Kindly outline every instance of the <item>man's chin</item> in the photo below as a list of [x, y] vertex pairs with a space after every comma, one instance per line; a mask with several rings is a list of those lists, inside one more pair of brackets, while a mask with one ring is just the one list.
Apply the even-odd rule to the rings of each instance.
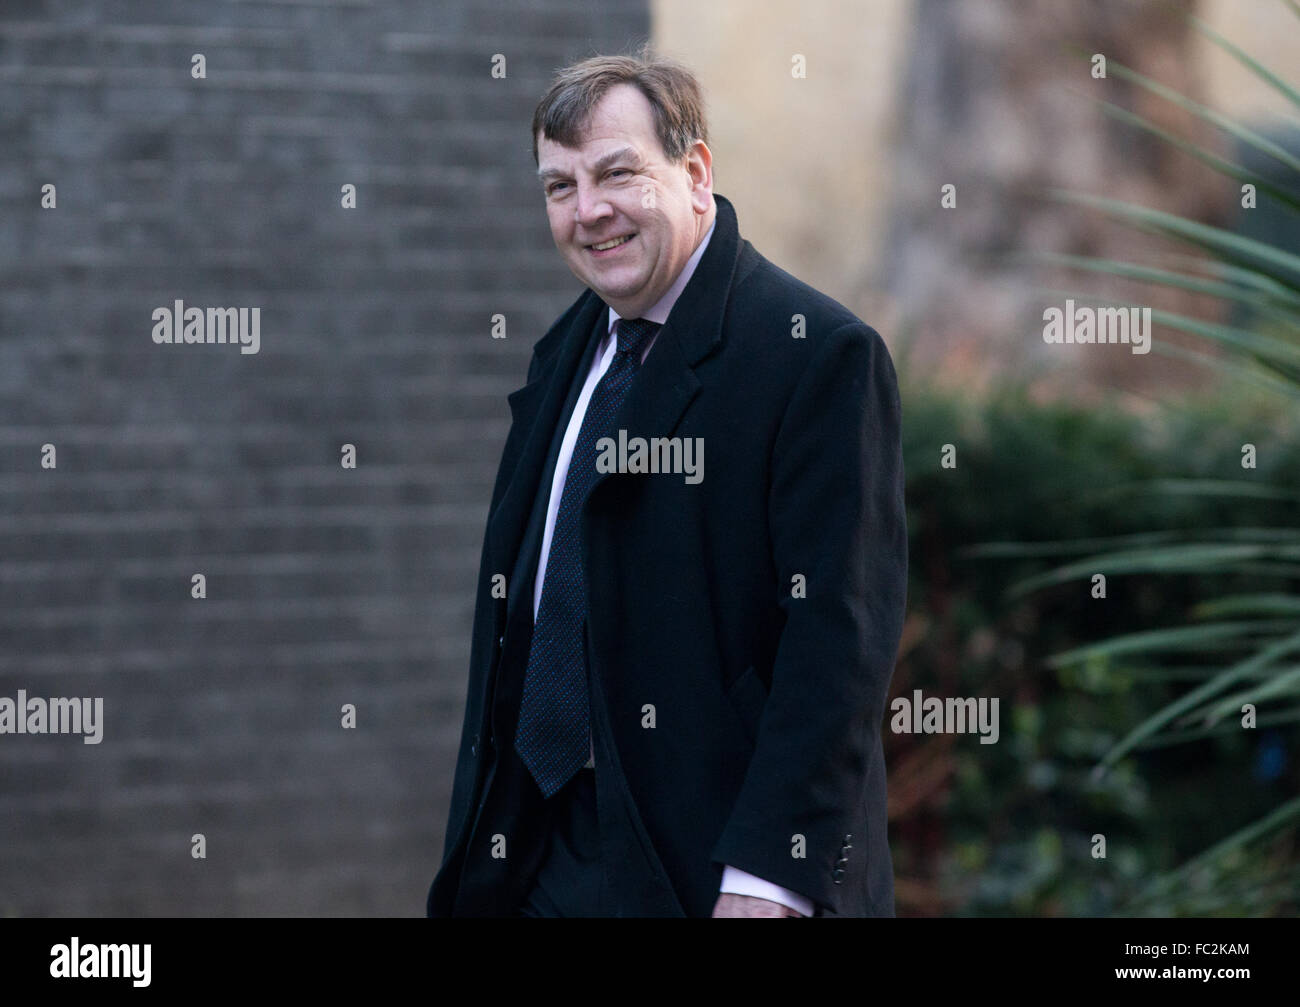
[[606, 270], [592, 269], [590, 263], [583, 263], [581, 269], [570, 267], [576, 277], [600, 296], [605, 297], [626, 298], [634, 295], [644, 284], [643, 278], [631, 276], [626, 270], [628, 264], [622, 264], [618, 267]]
[[586, 280], [586, 285], [603, 300], [608, 304], [619, 302], [625, 303], [634, 298], [639, 289], [637, 285], [627, 284], [611, 285], [600, 282], [598, 276]]

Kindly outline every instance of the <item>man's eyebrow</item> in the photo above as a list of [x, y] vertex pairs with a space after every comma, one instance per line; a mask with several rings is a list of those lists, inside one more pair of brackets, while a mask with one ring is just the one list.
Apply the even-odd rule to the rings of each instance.
[[[636, 150], [629, 146], [625, 146], [604, 155], [596, 161], [593, 167], [593, 173], [598, 174], [613, 163], [626, 158], [637, 160], [638, 156]], [[539, 168], [537, 173], [539, 180], [544, 182], [556, 177], [563, 177], [566, 172], [552, 168]]]

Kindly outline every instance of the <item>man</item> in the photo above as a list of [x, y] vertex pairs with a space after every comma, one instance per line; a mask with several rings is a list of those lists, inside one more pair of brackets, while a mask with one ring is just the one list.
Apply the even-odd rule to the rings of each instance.
[[536, 345], [525, 386], [508, 397], [513, 419], [492, 497], [480, 568], [467, 702], [442, 864], [427, 897], [429, 916], [772, 916], [893, 915], [893, 886], [880, 729], [904, 611], [906, 556], [899, 404], [893, 367], [880, 337], [847, 309], [768, 262], [740, 237], [733, 205], [714, 192], [699, 84], [681, 65], [644, 55], [593, 58], [561, 71], [533, 117], [534, 152], [555, 247], [587, 289]]

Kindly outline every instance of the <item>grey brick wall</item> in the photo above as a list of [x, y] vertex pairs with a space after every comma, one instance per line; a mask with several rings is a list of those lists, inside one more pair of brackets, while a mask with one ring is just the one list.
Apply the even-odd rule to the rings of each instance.
[[[0, 695], [103, 697], [105, 726], [99, 746], [70, 737], [0, 734], [0, 915], [419, 914], [439, 856], [464, 694], [473, 586], [488, 498], [509, 415], [504, 396], [522, 383], [532, 344], [579, 290], [550, 243], [526, 134], [532, 109], [554, 67], [596, 51], [624, 50], [650, 31], [645, 0], [247, 0], [3, 0], [0, 28]], [[155, 346], [151, 312], [180, 298], [188, 305], [260, 307], [260, 352], [219, 345]], [[490, 339], [489, 318], [507, 315], [508, 339]], [[340, 467], [341, 444], [356, 444], [358, 468]], [[357, 704], [357, 729], [340, 726], [342, 703]], [[190, 598], [192, 574], [206, 574], [207, 599]], [[207, 79], [191, 79], [191, 54], [206, 55]], [[357, 185], [357, 209], [340, 207], [342, 184]], [[492, 79], [492, 54], [506, 55], [507, 78]], [[57, 208], [39, 207], [44, 184], [56, 185]], [[41, 468], [43, 444], [56, 446], [57, 468]], [[206, 836], [206, 859], [191, 857], [193, 834]]]

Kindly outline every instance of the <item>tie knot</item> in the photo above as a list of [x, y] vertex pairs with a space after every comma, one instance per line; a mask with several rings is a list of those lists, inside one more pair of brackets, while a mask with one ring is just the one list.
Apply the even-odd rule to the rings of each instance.
[[[622, 353], [630, 353], [643, 349], [646, 341], [660, 326], [659, 324], [642, 318], [632, 319], [619, 318], [617, 325], [617, 352]], [[635, 358], [639, 364], [639, 354]]]

